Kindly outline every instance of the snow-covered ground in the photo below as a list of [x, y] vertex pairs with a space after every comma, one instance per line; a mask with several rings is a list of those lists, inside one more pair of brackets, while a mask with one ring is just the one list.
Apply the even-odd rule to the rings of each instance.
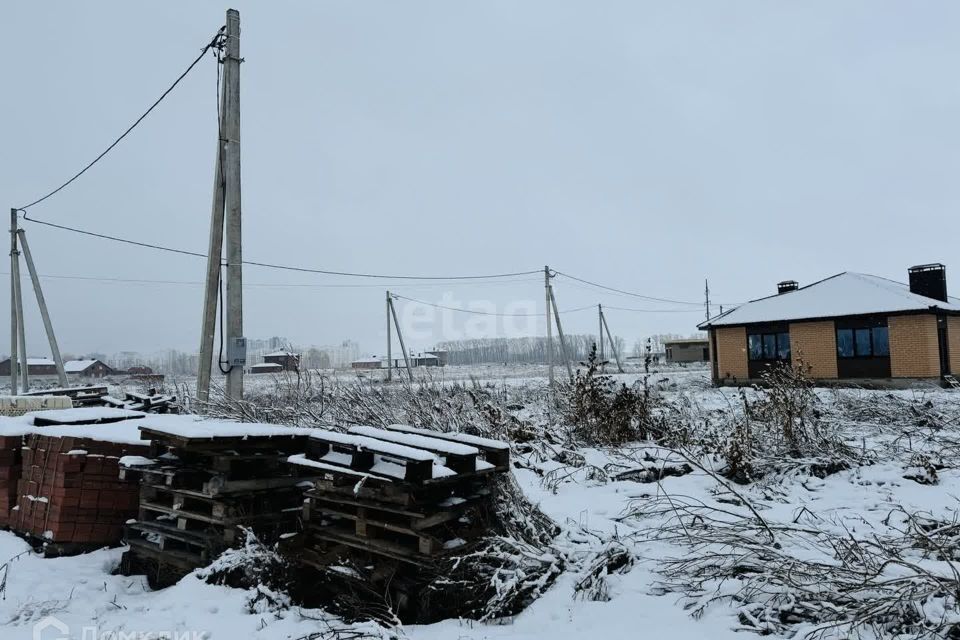
[[[533, 453], [513, 472], [523, 492], [573, 538], [587, 534], [624, 544], [637, 559], [631, 570], [608, 576], [609, 600], [591, 601], [578, 597], [574, 589], [585, 567], [573, 563], [542, 597], [513, 619], [492, 623], [454, 620], [387, 631], [370, 624], [354, 626], [358, 637], [402, 637], [425, 640], [538, 639], [568, 640], [661, 637], [675, 640], [744, 638], [742, 614], [729, 599], [708, 604], [697, 618], [683, 607], [690, 602], [676, 592], [663, 594], [662, 559], [688, 555], [689, 547], [651, 535], [670, 515], [638, 515], [635, 510], [666, 496], [750, 516], [736, 495], [749, 502], [773, 528], [815, 520], [824, 531], [855, 537], [888, 536], [903, 528], [898, 509], [949, 522], [957, 519], [960, 471], [948, 461], [936, 471], [937, 483], [924, 484], [904, 476], [918, 473], [918, 453], [935, 454], [936, 444], [921, 415], [892, 425], [888, 413], [870, 411], [881, 402], [901, 401], [939, 416], [954, 410], [960, 393], [929, 389], [919, 391], [817, 391], [821, 409], [848, 416], [836, 425], [844, 441], [855, 451], [874, 453], [870, 462], [820, 477], [803, 472], [779, 474], [748, 485], [732, 485], [704, 469], [650, 483], [621, 480], [595, 470], [621, 469], [651, 453], [654, 459], [667, 454], [646, 443], [611, 449], [580, 449], [584, 464], [574, 466]], [[319, 610], [290, 609], [248, 613], [252, 592], [207, 584], [194, 574], [166, 590], [151, 592], [144, 578], [114, 575], [123, 549], [110, 549], [71, 558], [43, 559], [31, 553], [27, 545], [11, 533], [0, 532], [0, 563], [10, 559], [1, 571], [0, 639], [119, 638], [131, 633], [154, 634], [150, 637], [234, 639], [251, 638], [267, 640], [336, 637], [324, 634], [335, 621]], [[651, 376], [666, 399], [686, 402], [698, 416], [720, 416], [740, 401], [737, 389], [711, 389], [706, 367], [660, 369]], [[532, 367], [447, 368], [442, 372], [444, 381], [480, 380], [496, 384], [510, 379], [518, 384], [544, 385], [544, 369]], [[951, 419], [937, 424], [935, 437], [960, 442], [960, 425]], [[783, 552], [812, 557], [818, 552], [784, 536]], [[835, 407], [844, 399], [854, 402], [863, 416], [855, 420]], [[616, 377], [628, 382], [638, 379], [639, 371]], [[734, 585], [715, 585], [718, 593], [733, 590]], [[50, 623], [36, 636], [37, 623]]]

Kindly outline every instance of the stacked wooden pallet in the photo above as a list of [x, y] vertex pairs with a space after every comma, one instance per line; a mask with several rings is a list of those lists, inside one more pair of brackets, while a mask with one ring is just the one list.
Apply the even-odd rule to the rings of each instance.
[[141, 427], [142, 437], [151, 441], [148, 459], [129, 461], [121, 471], [121, 477], [140, 479], [139, 513], [136, 521], [128, 525], [126, 539], [130, 547], [123, 560], [125, 574], [146, 573], [154, 587], [167, 586], [195, 568], [206, 565], [227, 548], [243, 542], [242, 528], [249, 528], [262, 539], [275, 539], [281, 534], [296, 530], [302, 499], [301, 480], [284, 461], [293, 453], [304, 450], [308, 432], [304, 430], [264, 425], [246, 425], [234, 423], [199, 423], [182, 427]]
[[301, 561], [322, 570], [346, 557], [361, 561], [384, 558], [414, 566], [429, 565], [443, 555], [461, 553], [487, 531], [491, 497], [491, 482], [496, 474], [509, 469], [509, 446], [502, 442], [460, 434], [438, 432], [395, 424], [385, 429], [354, 427], [346, 434], [324, 431], [313, 431], [305, 454], [291, 457], [289, 462], [318, 477], [306, 494], [303, 517], [304, 531], [295, 547]]
[[24, 446], [22, 450], [21, 476], [18, 482], [17, 505], [10, 510], [10, 527], [17, 533], [42, 544], [50, 555], [65, 554], [120, 542], [124, 523], [136, 513], [138, 490], [136, 485], [119, 479], [119, 462], [122, 457], [147, 453], [147, 447], [123, 443], [104, 441], [93, 437], [31, 433], [24, 436]]

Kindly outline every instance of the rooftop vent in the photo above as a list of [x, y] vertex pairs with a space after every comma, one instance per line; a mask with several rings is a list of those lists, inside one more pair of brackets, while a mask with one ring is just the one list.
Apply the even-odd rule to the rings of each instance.
[[912, 293], [945, 302], [948, 302], [945, 272], [945, 265], [938, 263], [913, 266], [908, 269], [909, 279], [909, 288]]
[[777, 284], [778, 294], [782, 294], [787, 293], [798, 290], [798, 283], [793, 280], [785, 280], [787, 281], [782, 281]]

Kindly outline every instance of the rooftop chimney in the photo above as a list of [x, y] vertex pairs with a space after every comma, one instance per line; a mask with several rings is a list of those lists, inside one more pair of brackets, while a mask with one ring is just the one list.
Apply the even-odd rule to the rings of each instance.
[[783, 294], [798, 290], [798, 283], [793, 280], [780, 281], [777, 286], [778, 290], [778, 294]]
[[909, 288], [912, 293], [945, 302], [948, 302], [945, 272], [945, 265], [938, 263], [913, 266], [908, 269], [909, 279]]

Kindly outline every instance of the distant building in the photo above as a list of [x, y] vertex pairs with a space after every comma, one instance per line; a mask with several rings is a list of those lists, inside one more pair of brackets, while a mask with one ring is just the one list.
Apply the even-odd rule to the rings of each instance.
[[[27, 370], [29, 375], [34, 376], [57, 376], [56, 363], [50, 358], [27, 358]], [[9, 376], [11, 372], [10, 357], [0, 362], [0, 376]]]
[[127, 369], [127, 373], [131, 375], [153, 375], [154, 371], [151, 367], [138, 365], [139, 366], [132, 366]]
[[284, 371], [299, 371], [300, 367], [300, 355], [292, 352], [282, 350], [263, 355], [264, 364], [273, 364], [278, 365]]
[[[105, 377], [114, 373], [114, 369], [98, 359], [86, 359], [82, 360], [73, 360], [64, 362], [64, 369], [66, 374], [79, 377], [96, 378], [100, 378]], [[55, 368], [53, 373], [56, 374]]]
[[960, 299], [948, 297], [944, 265], [938, 264], [914, 266], [908, 270], [909, 285], [867, 274], [844, 272], [800, 288], [795, 281], [779, 282], [777, 294], [746, 303], [702, 323], [699, 328], [709, 331], [711, 349], [714, 354], [712, 378], [715, 384], [750, 384], [759, 380], [765, 371], [778, 363], [803, 365], [811, 378], [823, 383], [858, 384], [884, 382], [902, 386], [918, 380], [937, 382], [945, 375], [960, 375]]
[[706, 338], [696, 338], [692, 339], [676, 339], [663, 342], [666, 363], [682, 363], [709, 362], [710, 358], [709, 345], [709, 340]]
[[[409, 353], [411, 367], [428, 367], [445, 366], [446, 352], [435, 353], [433, 352], [423, 352], [419, 353]], [[378, 369], [387, 368], [387, 358], [374, 355], [369, 357], [355, 360], [350, 364], [353, 369]], [[391, 357], [392, 367], [396, 369], [405, 367], [406, 363], [402, 352], [398, 354], [394, 352]]]
[[280, 373], [284, 371], [283, 366], [279, 364], [270, 362], [266, 362], [251, 366], [249, 372], [252, 374]]

